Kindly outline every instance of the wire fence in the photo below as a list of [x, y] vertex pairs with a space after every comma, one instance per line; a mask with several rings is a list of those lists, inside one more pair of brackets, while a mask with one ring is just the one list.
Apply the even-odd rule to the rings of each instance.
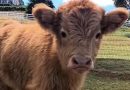
[[130, 28], [124, 27], [121, 28], [116, 32], [112, 34], [107, 35], [104, 37], [99, 51], [98, 58], [108, 58], [119, 59], [123, 59], [130, 60]]
[[[112, 34], [106, 35], [103, 39], [99, 52], [97, 58], [106, 58], [119, 59], [123, 59], [130, 60], [130, 28], [124, 27], [121, 28], [116, 32]], [[0, 12], [0, 17], [12, 18], [13, 19], [18, 20], [22, 22], [22, 21], [26, 22], [28, 20], [34, 20], [36, 19], [32, 16], [34, 15], [22, 13], [16, 12]]]

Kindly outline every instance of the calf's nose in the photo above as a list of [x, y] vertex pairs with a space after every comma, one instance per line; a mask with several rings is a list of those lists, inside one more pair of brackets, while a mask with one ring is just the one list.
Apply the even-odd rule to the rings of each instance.
[[76, 56], [72, 57], [71, 61], [72, 65], [83, 66], [87, 66], [91, 65], [92, 59], [89, 57]]

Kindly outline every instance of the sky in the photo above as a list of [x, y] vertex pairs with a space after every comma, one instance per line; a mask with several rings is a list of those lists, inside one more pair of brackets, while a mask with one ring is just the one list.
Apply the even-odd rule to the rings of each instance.
[[25, 4], [26, 6], [29, 1], [30, 0], [28, 0], [23, 0]]
[[[90, 0], [102, 7], [108, 12], [115, 8], [114, 3], [113, 5], [113, 0]], [[68, 2], [70, 0], [52, 0], [52, 1], [54, 4], [57, 9], [61, 4]], [[22, 0], [26, 3], [24, 4], [27, 5], [28, 1], [29, 0]]]

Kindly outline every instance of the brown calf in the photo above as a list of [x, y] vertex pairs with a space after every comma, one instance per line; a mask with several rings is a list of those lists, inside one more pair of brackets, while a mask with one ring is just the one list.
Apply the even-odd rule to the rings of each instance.
[[37, 6], [33, 9], [33, 13], [39, 23], [32, 23], [28, 25], [24, 25], [16, 23], [17, 24], [4, 24], [0, 31], [0, 86], [0, 90], [80, 90], [84, 82], [86, 76], [89, 71], [93, 68], [95, 60], [99, 47], [101, 40], [103, 35], [114, 31], [123, 24], [123, 23], [128, 17], [128, 11], [122, 8], [119, 8], [107, 14], [105, 14], [104, 10], [92, 3], [88, 0], [74, 0], [62, 6], [56, 11], [55, 11], [43, 4], [35, 5]]

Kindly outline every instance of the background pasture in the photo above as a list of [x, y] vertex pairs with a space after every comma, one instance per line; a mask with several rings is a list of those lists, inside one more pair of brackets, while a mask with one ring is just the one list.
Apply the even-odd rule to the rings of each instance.
[[112, 34], [106, 35], [103, 39], [101, 47], [99, 51], [95, 68], [89, 76], [87, 80], [86, 81], [86, 86], [84, 90], [130, 90], [130, 28], [126, 27], [121, 27], [118, 31]]

